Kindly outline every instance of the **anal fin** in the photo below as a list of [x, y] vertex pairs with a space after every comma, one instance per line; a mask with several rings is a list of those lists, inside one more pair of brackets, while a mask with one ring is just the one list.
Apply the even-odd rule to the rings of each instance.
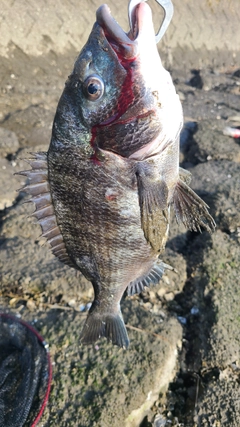
[[84, 325], [80, 335], [80, 341], [84, 344], [90, 344], [94, 343], [100, 339], [100, 338], [105, 337], [114, 344], [124, 348], [128, 348], [129, 344], [129, 340], [125, 325], [122, 316], [121, 312], [116, 313], [100, 313], [93, 308], [92, 310], [90, 309], [87, 319]]
[[156, 285], [161, 279], [164, 273], [165, 269], [173, 270], [173, 268], [167, 264], [164, 263], [160, 260], [158, 260], [153, 266], [146, 274], [141, 276], [129, 284], [127, 290], [128, 295], [133, 295], [137, 293], [141, 293], [144, 289], [145, 287], [149, 287], [151, 284]]
[[216, 225], [214, 220], [208, 211], [208, 206], [187, 184], [180, 179], [179, 180], [176, 185], [175, 191], [173, 197], [173, 203], [176, 216], [178, 222], [182, 222], [189, 230], [197, 231], [201, 231], [201, 227], [206, 229], [209, 232], [213, 231]]

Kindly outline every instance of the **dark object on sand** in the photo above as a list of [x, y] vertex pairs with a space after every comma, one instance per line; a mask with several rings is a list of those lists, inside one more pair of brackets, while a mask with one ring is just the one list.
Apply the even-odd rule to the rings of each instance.
[[200, 74], [200, 70], [192, 69], [191, 72], [193, 75], [193, 76], [189, 81], [188, 83], [189, 85], [198, 89], [202, 89], [203, 87], [203, 80]]
[[0, 427], [32, 427], [36, 426], [41, 417], [49, 397], [52, 372], [48, 347], [42, 338], [33, 327], [15, 317], [5, 314], [0, 314]]

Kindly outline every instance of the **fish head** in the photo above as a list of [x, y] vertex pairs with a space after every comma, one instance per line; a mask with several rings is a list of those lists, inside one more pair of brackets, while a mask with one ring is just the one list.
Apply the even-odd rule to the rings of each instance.
[[120, 95], [122, 85], [126, 77], [127, 73], [120, 63], [115, 53], [110, 46], [100, 25], [96, 22], [93, 27], [87, 42], [81, 51], [75, 62], [73, 70], [66, 81], [64, 90], [59, 101], [53, 124], [52, 141], [52, 145], [76, 145], [83, 150], [90, 145], [92, 135], [92, 131], [95, 126], [103, 122], [116, 113], [118, 109], [118, 102]]
[[169, 142], [176, 139], [182, 126], [182, 111], [180, 102], [169, 73], [164, 69], [156, 46], [155, 35], [150, 7], [145, 3], [140, 3], [135, 9], [133, 19], [133, 28], [126, 34], [113, 18], [107, 5], [103, 5], [97, 10], [95, 23], [88, 40], [76, 61], [73, 71], [68, 79], [56, 113], [53, 134], [64, 141], [71, 140], [82, 147], [91, 146], [92, 150], [100, 149], [110, 151], [122, 156], [142, 159], [156, 152]]

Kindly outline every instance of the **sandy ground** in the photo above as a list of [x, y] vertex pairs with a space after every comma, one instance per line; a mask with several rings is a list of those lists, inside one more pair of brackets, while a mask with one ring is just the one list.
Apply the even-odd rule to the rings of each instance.
[[[32, 151], [47, 150], [50, 138], [52, 122], [58, 100], [77, 53], [76, 39], [67, 47], [55, 48], [45, 36], [41, 54], [31, 51], [36, 39], [29, 37], [28, 46], [6, 43], [8, 50], [1, 46], [0, 76], [1, 86], [0, 111], [0, 309], [19, 314], [36, 327], [50, 344], [54, 375], [49, 404], [39, 425], [45, 426], [154, 427], [166, 426], [235, 427], [240, 426], [239, 309], [240, 289], [239, 284], [240, 248], [240, 156], [239, 141], [223, 135], [224, 126], [240, 126], [240, 73], [235, 55], [225, 62], [227, 41], [223, 43], [218, 60], [199, 44], [198, 50], [188, 51], [182, 65], [177, 46], [171, 48], [171, 61], [165, 45], [163, 50], [183, 105], [186, 123], [181, 138], [181, 165], [190, 170], [193, 176], [192, 187], [208, 204], [217, 224], [217, 229], [212, 235], [187, 232], [173, 220], [164, 260], [176, 269], [177, 273], [167, 272], [161, 283], [140, 295], [128, 298], [122, 303], [124, 319], [129, 326], [131, 346], [129, 351], [120, 350], [103, 341], [92, 347], [80, 347], [78, 340], [79, 331], [86, 316], [84, 308], [92, 300], [93, 292], [90, 284], [73, 270], [60, 264], [39, 236], [41, 230], [27, 217], [33, 208], [23, 203], [24, 194], [15, 190], [25, 183], [22, 177], [13, 176], [14, 171], [26, 169], [26, 165], [22, 160]], [[196, 52], [202, 52], [202, 62], [207, 61], [197, 77], [191, 72], [192, 64], [196, 64]], [[92, 11], [98, 4], [91, 4]], [[78, 31], [74, 25], [72, 31]]]

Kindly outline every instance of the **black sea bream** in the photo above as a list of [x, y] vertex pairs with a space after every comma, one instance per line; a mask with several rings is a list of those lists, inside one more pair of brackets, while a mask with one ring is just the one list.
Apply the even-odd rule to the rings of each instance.
[[147, 3], [141, 3], [135, 8], [133, 28], [127, 35], [112, 17], [106, 4], [98, 8], [96, 21], [86, 44], [82, 50], [67, 81], [57, 108], [53, 126], [51, 143], [48, 152], [35, 154], [30, 161], [32, 171], [22, 172], [31, 180], [26, 189], [36, 206], [35, 216], [38, 220], [54, 254], [63, 262], [81, 271], [86, 278], [92, 282], [95, 296], [80, 337], [82, 343], [93, 343], [101, 337], [105, 337], [121, 347], [128, 347], [129, 341], [120, 308], [120, 302], [125, 290], [130, 295], [141, 292], [152, 283], [158, 283], [162, 276], [165, 265], [159, 257], [163, 253], [168, 233], [170, 208], [172, 204], [178, 221], [182, 221], [189, 230], [198, 230], [202, 227], [210, 231], [214, 228], [214, 221], [208, 212], [207, 206], [189, 187], [189, 173], [179, 168], [179, 135], [183, 121], [182, 108], [169, 73], [163, 68], [156, 46], [151, 11]]

